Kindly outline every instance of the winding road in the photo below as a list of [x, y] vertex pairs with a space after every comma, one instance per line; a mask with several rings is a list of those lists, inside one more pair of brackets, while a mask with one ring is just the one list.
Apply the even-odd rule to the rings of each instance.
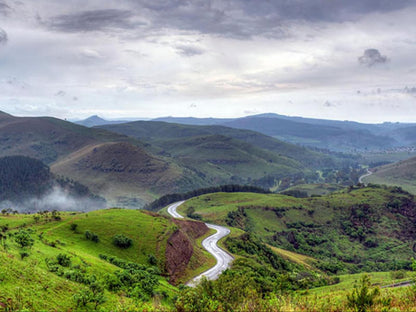
[[363, 183], [363, 179], [366, 177], [370, 176], [373, 172], [372, 172], [368, 169], [367, 168], [367, 173], [359, 177], [359, 183]]
[[[228, 268], [233, 260], [233, 257], [226, 252], [217, 245], [218, 241], [222, 238], [226, 236], [230, 233], [229, 229], [222, 226], [206, 223], [207, 227], [213, 229], [218, 232], [204, 239], [202, 242], [203, 247], [210, 253], [215, 257], [217, 262], [215, 266], [197, 276], [187, 283], [188, 286], [195, 287], [200, 281], [204, 277], [210, 280], [214, 280], [218, 278], [221, 273]], [[173, 204], [169, 206], [167, 210], [170, 215], [175, 218], [185, 218], [175, 210], [185, 201], [181, 201]]]

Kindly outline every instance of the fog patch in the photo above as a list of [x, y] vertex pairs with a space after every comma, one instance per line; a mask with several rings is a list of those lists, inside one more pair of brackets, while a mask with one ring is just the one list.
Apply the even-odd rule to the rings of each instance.
[[18, 211], [20, 213], [34, 213], [47, 210], [51, 211], [55, 210], [60, 211], [88, 211], [107, 208], [106, 201], [100, 197], [85, 197], [72, 195], [66, 190], [56, 185], [50, 190], [40, 197], [32, 197], [19, 201], [12, 201], [8, 200], [0, 202], [0, 209], [10, 209]]

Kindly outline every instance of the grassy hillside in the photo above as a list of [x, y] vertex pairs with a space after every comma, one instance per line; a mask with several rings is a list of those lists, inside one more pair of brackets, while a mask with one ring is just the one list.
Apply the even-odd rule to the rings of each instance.
[[[28, 309], [32, 311], [49, 310], [93, 310], [95, 301], [77, 307], [75, 298], [99, 290], [106, 300], [97, 304], [107, 310], [125, 310], [132, 307], [170, 305], [177, 290], [167, 283], [167, 279], [177, 283], [199, 272], [210, 259], [196, 242], [198, 238], [208, 234], [208, 230], [202, 223], [192, 222], [173, 222], [171, 219], [136, 210], [109, 209], [91, 212], [87, 214], [73, 213], [45, 213], [33, 215], [15, 215], [3, 214], [0, 218], [0, 268], [0, 308], [7, 304], [16, 310]], [[123, 235], [133, 240], [129, 248], [118, 248], [114, 243], [115, 235]], [[175, 239], [179, 235], [185, 249], [190, 248], [187, 256], [170, 251], [175, 245]], [[20, 241], [29, 242], [26, 247], [18, 245]], [[26, 236], [26, 240], [18, 240], [21, 236]], [[174, 265], [181, 262], [182, 266]], [[129, 286], [135, 277], [133, 285]]]
[[399, 186], [415, 195], [416, 193], [416, 157], [412, 157], [412, 158], [395, 163], [386, 165], [372, 169], [373, 174], [363, 179], [365, 183], [373, 183], [391, 185], [395, 185]]
[[122, 203], [123, 205], [140, 207], [145, 202], [154, 199], [157, 195], [175, 191], [180, 189], [180, 181], [183, 175], [183, 169], [171, 162], [168, 162], [145, 151], [144, 149], [125, 142], [119, 142], [117, 143], [102, 143], [95, 145], [90, 145], [71, 154], [52, 165], [51, 170], [57, 174], [69, 177], [75, 180], [81, 181], [90, 187], [93, 192], [106, 197], [110, 204]]
[[296, 121], [277, 117], [259, 117], [253, 116], [251, 117], [242, 118], [223, 124], [227, 126], [240, 129], [247, 129], [259, 132], [292, 143], [328, 149], [336, 151], [351, 152], [368, 149], [378, 149], [393, 146], [397, 143], [394, 139], [389, 137], [375, 134], [366, 129], [355, 129], [352, 127], [345, 129], [336, 125], [330, 125], [322, 123], [318, 123], [314, 124], [297, 120]]
[[161, 148], [164, 152], [170, 152], [166, 145], [173, 145], [181, 139], [204, 136], [215, 135], [220, 135], [229, 137], [249, 144], [255, 147], [267, 150], [282, 156], [290, 158], [301, 163], [306, 167], [318, 168], [325, 167], [334, 167], [347, 160], [330, 156], [278, 140], [258, 132], [242, 129], [235, 129], [218, 125], [204, 126], [189, 125], [151, 121], [137, 121], [128, 123], [116, 125], [107, 125], [100, 127], [114, 132], [127, 135], [150, 143]]
[[215, 223], [231, 225], [255, 234], [273, 246], [294, 251], [320, 259], [319, 268], [329, 272], [349, 272], [397, 269], [410, 267], [410, 259], [415, 256], [414, 241], [416, 237], [416, 203], [411, 195], [397, 188], [368, 187], [351, 189], [321, 197], [299, 198], [275, 194], [263, 194], [241, 193], [237, 194], [221, 193], [200, 196], [187, 202], [178, 209], [184, 213], [190, 208], [204, 220]]
[[[68, 122], [54, 118], [46, 117], [15, 117], [7, 114], [3, 114], [0, 120], [0, 142], [2, 143], [0, 149], [0, 156], [6, 156], [19, 154], [39, 159], [48, 164], [51, 163], [59, 158], [88, 145], [100, 142], [113, 141], [134, 141], [133, 139], [117, 134], [100, 129], [91, 129]], [[135, 140], [136, 145], [141, 143]]]

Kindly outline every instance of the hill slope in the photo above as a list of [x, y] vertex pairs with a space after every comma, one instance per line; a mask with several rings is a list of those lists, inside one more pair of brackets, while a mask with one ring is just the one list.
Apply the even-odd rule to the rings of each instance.
[[[189, 278], [189, 274], [195, 274], [209, 259], [196, 240], [209, 232], [203, 223], [192, 221], [178, 221], [136, 210], [109, 209], [91, 212], [87, 214], [47, 213], [32, 215], [1, 215], [0, 220], [2, 247], [0, 251], [1, 281], [0, 308], [8, 307], [12, 310], [28, 310], [32, 311], [49, 310], [67, 310], [88, 311], [93, 310], [96, 303], [106, 311], [124, 311], [134, 307], [143, 311], [142, 305], [154, 306], [150, 300], [160, 301], [155, 306], [170, 304], [177, 290], [168, 284], [167, 280], [175, 284]], [[129, 248], [121, 248], [114, 244], [115, 235], [123, 235], [133, 241]], [[78, 297], [84, 297], [86, 301], [77, 301]], [[178, 253], [180, 247], [184, 252]]]
[[126, 206], [142, 206], [144, 202], [154, 199], [157, 194], [163, 194], [179, 190], [183, 172], [177, 165], [167, 162], [150, 154], [141, 148], [125, 142], [117, 142], [113, 143], [103, 143], [87, 146], [69, 155], [51, 166], [51, 170], [55, 173], [61, 175], [66, 176], [89, 185], [92, 191], [102, 196], [106, 196], [110, 204], [122, 204]]
[[369, 176], [363, 179], [363, 182], [368, 183], [373, 183], [391, 185], [397, 185], [410, 192], [416, 195], [416, 157], [412, 157], [412, 158], [402, 161], [396, 163], [390, 164], [375, 168], [370, 170], [374, 173]]
[[193, 215], [198, 215], [205, 221], [214, 223], [234, 226], [259, 236], [271, 245], [305, 254], [320, 259], [319, 268], [332, 273], [383, 270], [387, 270], [410, 267], [411, 259], [415, 254], [414, 240], [416, 239], [416, 203], [413, 196], [397, 188], [366, 187], [353, 189], [320, 197], [296, 198], [282, 195], [243, 193], [236, 194], [222, 193], [203, 195], [188, 201], [177, 209], [184, 214], [191, 206]]
[[[341, 160], [331, 156], [309, 150], [292, 144], [286, 143], [255, 131], [240, 129], [234, 129], [229, 127], [219, 126], [204, 126], [186, 125], [152, 121], [138, 121], [117, 125], [108, 125], [99, 127], [107, 130], [126, 135], [148, 142], [164, 150], [167, 145], [173, 146], [175, 141], [168, 142], [171, 140], [177, 140], [194, 137], [213, 135], [221, 135], [245, 142], [258, 148], [264, 149], [299, 162], [306, 167], [320, 168], [336, 166], [345, 159]], [[167, 152], [171, 152], [168, 147]]]
[[[100, 129], [91, 129], [58, 119], [47, 117], [16, 117], [3, 113], [0, 116], [0, 156], [7, 156], [19, 154], [39, 159], [48, 164], [81, 148], [88, 145], [100, 142], [113, 141], [128, 141], [133, 142], [134, 140], [125, 136], [113, 133]], [[141, 144], [137, 140], [134, 144]]]

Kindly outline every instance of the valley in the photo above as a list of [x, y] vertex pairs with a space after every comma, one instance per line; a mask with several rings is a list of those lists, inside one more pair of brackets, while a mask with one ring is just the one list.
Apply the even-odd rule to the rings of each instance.
[[[162, 121], [140, 121], [106, 124], [89, 128], [50, 118], [25, 118], [3, 114], [0, 122], [11, 145], [3, 147], [0, 162], [0, 192], [4, 208], [0, 217], [0, 262], [5, 274], [0, 276], [1, 285], [0, 307], [11, 310], [45, 310], [58, 309], [80, 311], [95, 309], [122, 311], [248, 311], [247, 306], [257, 311], [351, 310], [347, 300], [359, 283], [379, 293], [373, 307], [378, 312], [383, 306], [407, 312], [412, 305], [407, 303], [414, 294], [412, 285], [416, 234], [416, 203], [412, 194], [412, 158], [396, 163], [376, 166], [401, 156], [391, 154], [380, 162], [374, 153], [350, 154], [293, 144], [250, 130], [227, 127], [214, 120], [191, 121], [199, 125], [170, 123]], [[400, 289], [378, 288], [403, 281], [408, 283]], [[353, 125], [324, 123], [324, 127], [349, 127]], [[368, 126], [353, 124], [359, 132]], [[46, 149], [37, 149], [34, 139]], [[272, 115], [252, 118], [277, 118]], [[15, 281], [21, 277], [28, 282]]]

